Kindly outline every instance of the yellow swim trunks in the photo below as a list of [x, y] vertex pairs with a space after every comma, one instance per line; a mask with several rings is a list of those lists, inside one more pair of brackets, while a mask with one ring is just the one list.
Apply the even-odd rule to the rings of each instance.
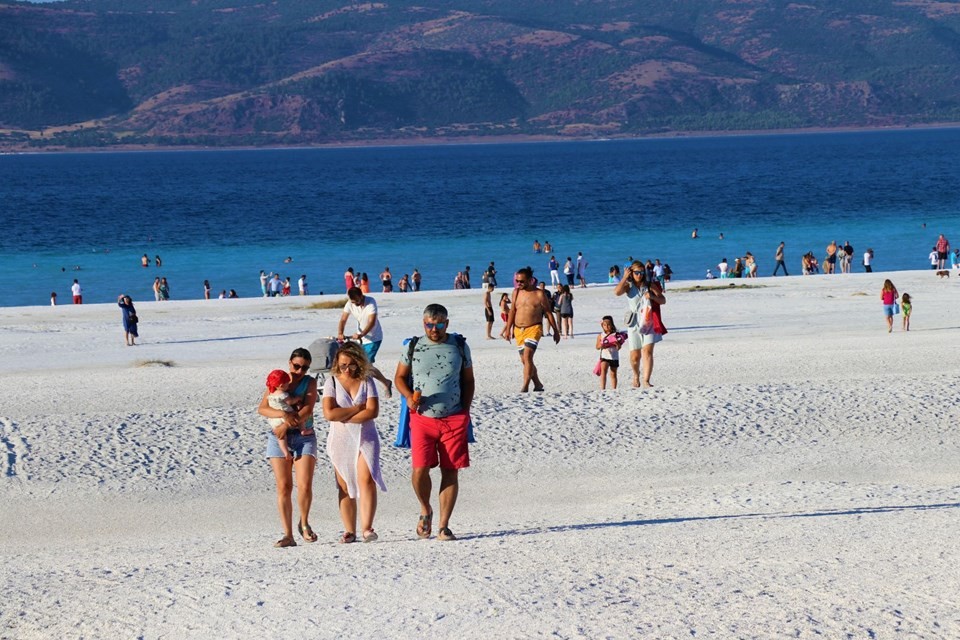
[[518, 348], [521, 352], [525, 347], [535, 351], [539, 342], [543, 335], [542, 325], [533, 325], [526, 327], [514, 327], [514, 334]]

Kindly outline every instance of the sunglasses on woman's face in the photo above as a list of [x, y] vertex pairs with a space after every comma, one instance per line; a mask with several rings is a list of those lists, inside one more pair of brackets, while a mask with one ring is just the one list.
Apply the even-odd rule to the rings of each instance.
[[358, 369], [358, 365], [355, 363], [350, 363], [346, 364], [339, 364], [338, 367], [340, 371], [345, 371], [349, 370], [352, 371]]
[[307, 364], [295, 363], [291, 363], [291, 368], [295, 371], [308, 371], [311, 365]]

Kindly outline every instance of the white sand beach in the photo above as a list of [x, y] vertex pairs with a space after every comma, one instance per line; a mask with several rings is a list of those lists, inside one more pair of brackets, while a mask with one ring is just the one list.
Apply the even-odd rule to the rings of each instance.
[[[419, 510], [409, 483], [409, 451], [393, 447], [399, 400], [383, 400], [379, 419], [387, 492], [380, 495], [376, 543], [341, 545], [333, 473], [321, 446], [311, 521], [320, 541], [287, 549], [272, 548], [280, 533], [272, 474], [264, 459], [266, 423], [255, 411], [267, 372], [285, 366], [291, 350], [335, 332], [340, 310], [307, 310], [307, 304], [343, 296], [136, 303], [143, 345], [126, 348], [116, 305], [1, 308], [0, 330], [0, 638], [597, 638], [960, 637], [960, 280], [913, 272], [671, 283], [662, 315], [670, 332], [656, 348], [655, 389], [634, 390], [625, 364], [619, 389], [602, 392], [592, 371], [600, 316], [622, 317], [625, 303], [606, 285], [574, 290], [575, 339], [541, 343], [537, 358], [546, 393], [521, 395], [517, 352], [504, 341], [485, 341], [480, 290], [375, 295], [386, 337], [376, 363], [392, 378], [403, 338], [418, 333], [423, 306], [438, 301], [450, 309], [452, 330], [468, 336], [478, 385], [473, 414], [477, 436], [451, 525], [457, 541], [419, 540], [414, 532]], [[887, 334], [878, 293], [886, 276], [915, 300], [911, 331]], [[725, 290], [677, 291], [696, 284]]]

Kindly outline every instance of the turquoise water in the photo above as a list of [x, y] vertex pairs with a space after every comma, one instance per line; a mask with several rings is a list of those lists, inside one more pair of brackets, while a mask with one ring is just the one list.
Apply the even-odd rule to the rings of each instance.
[[[775, 246], [785, 240], [789, 272], [799, 273], [800, 254], [810, 250], [822, 259], [826, 243], [850, 241], [858, 252], [873, 247], [876, 271], [927, 268], [927, 255], [940, 232], [960, 243], [960, 129], [595, 142], [340, 149], [20, 155], [0, 156], [0, 213], [6, 233], [0, 237], [0, 267], [10, 280], [0, 291], [0, 306], [47, 304], [53, 290], [67, 303], [73, 277], [83, 284], [85, 302], [112, 302], [121, 291], [139, 300], [151, 299], [153, 277], [167, 276], [174, 299], [201, 298], [205, 278], [218, 290], [235, 288], [242, 297], [259, 295], [259, 270], [274, 271], [293, 280], [306, 273], [312, 292], [340, 292], [346, 266], [368, 273], [372, 281], [389, 264], [395, 280], [419, 267], [426, 289], [451, 288], [456, 272], [469, 264], [476, 284], [485, 265], [494, 259], [503, 275], [524, 264], [545, 278], [548, 257], [531, 253], [533, 239], [550, 240], [559, 260], [584, 252], [592, 281], [605, 281], [608, 267], [632, 257], [668, 262], [679, 279], [698, 278], [721, 260], [751, 252], [758, 257], [760, 275], [772, 272]], [[139, 266], [143, 254], [162, 256], [163, 268]], [[690, 240], [691, 229], [698, 227], [701, 239]]]

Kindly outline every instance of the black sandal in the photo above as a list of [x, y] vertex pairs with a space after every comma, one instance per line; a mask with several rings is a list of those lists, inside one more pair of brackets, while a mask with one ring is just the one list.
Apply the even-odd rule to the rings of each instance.
[[292, 536], [284, 536], [274, 544], [274, 548], [285, 548], [298, 546]]
[[448, 527], [444, 527], [439, 530], [437, 537], [437, 540], [442, 541], [453, 541], [458, 539], [453, 533]]
[[419, 516], [418, 524], [416, 530], [418, 537], [425, 539], [430, 537], [432, 532], [432, 524], [433, 512], [427, 513], [429, 514]]
[[317, 541], [318, 537], [314, 532], [308, 522], [305, 526], [302, 522], [298, 522], [298, 532], [303, 538], [307, 542], [312, 543]]

